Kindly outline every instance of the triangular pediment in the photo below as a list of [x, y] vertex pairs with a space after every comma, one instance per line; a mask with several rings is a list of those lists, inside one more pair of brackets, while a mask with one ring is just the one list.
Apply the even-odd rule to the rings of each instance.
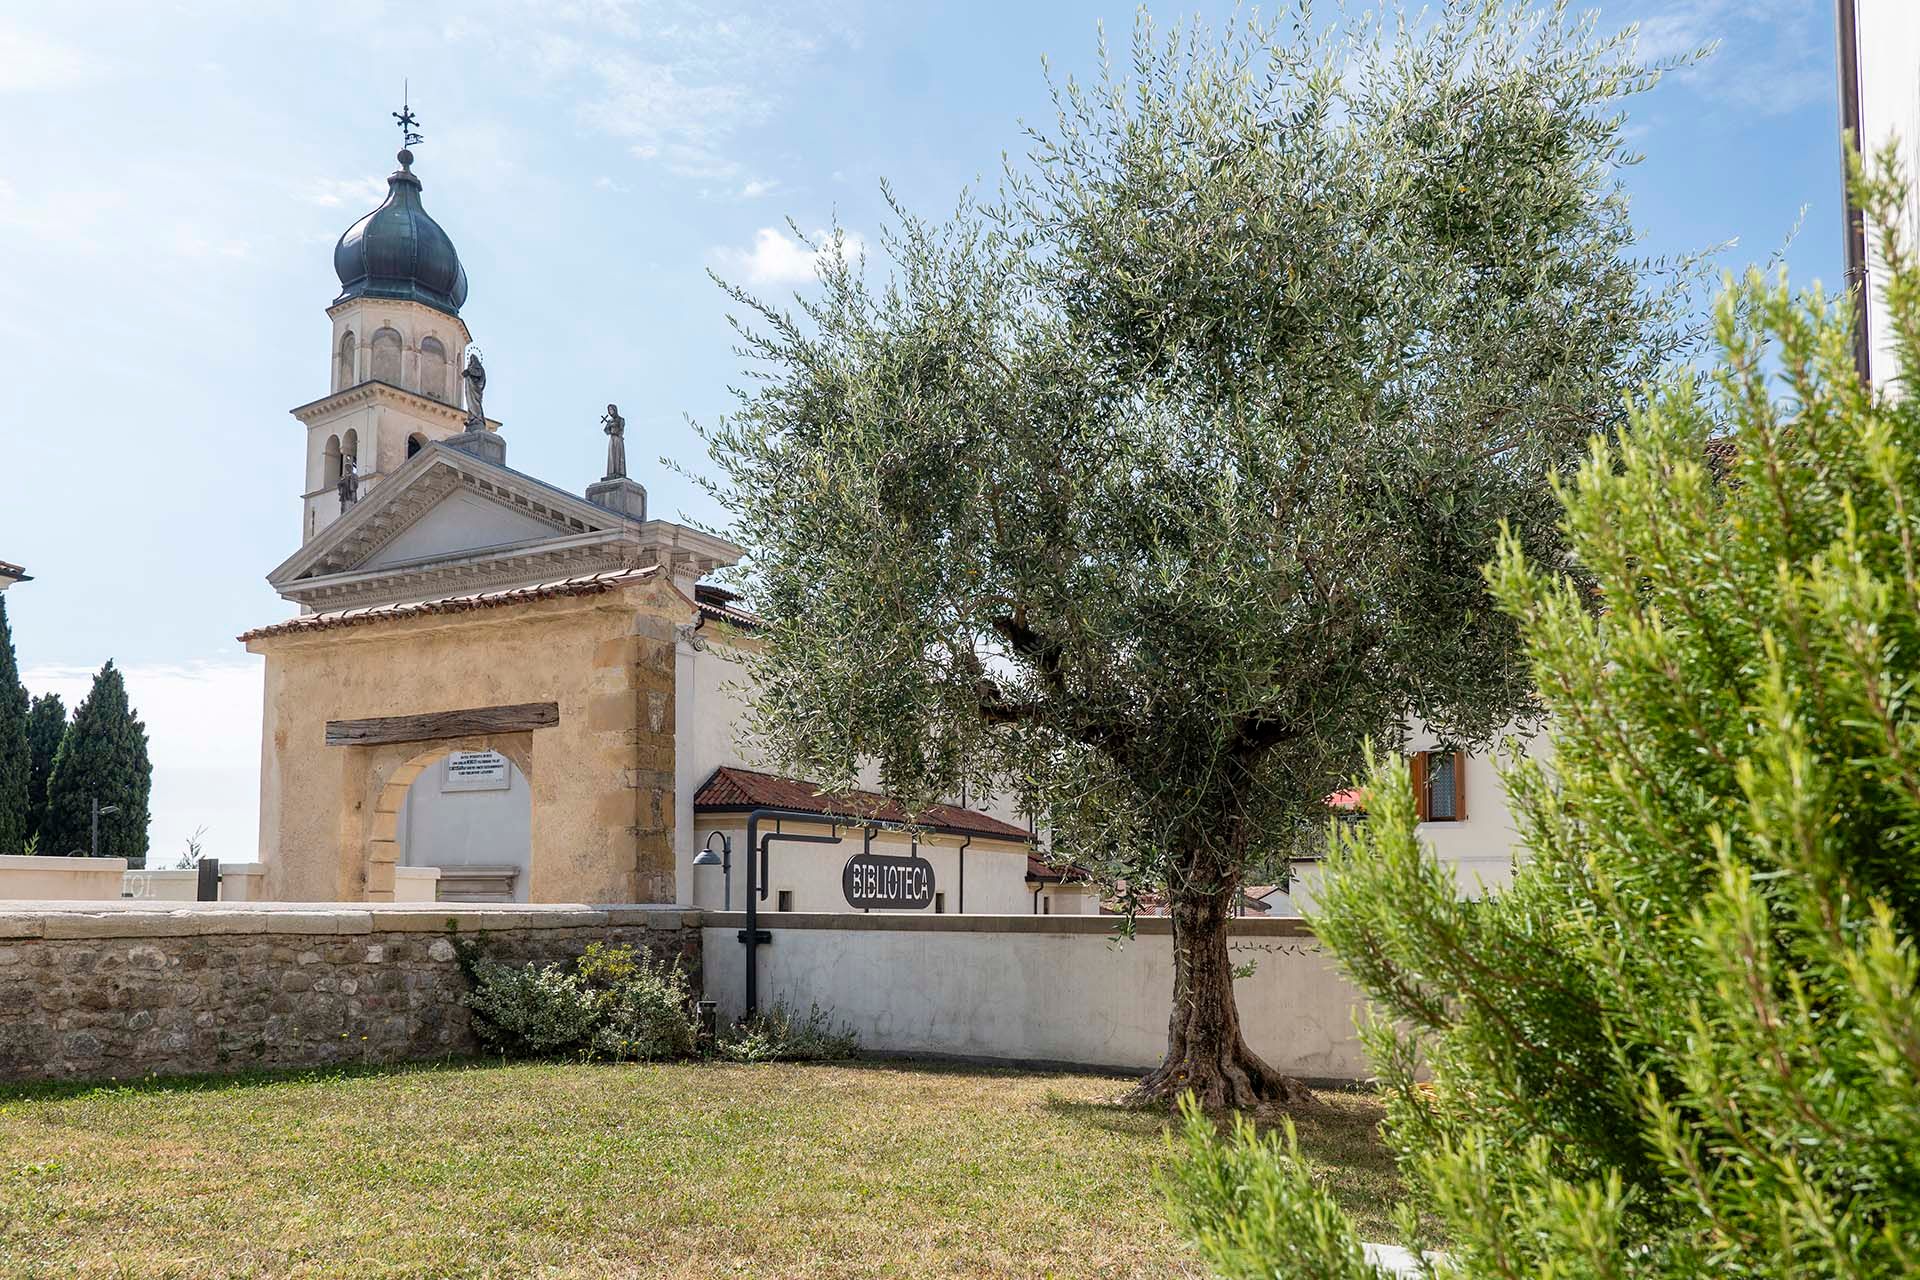
[[302, 584], [349, 575], [430, 572], [443, 567], [620, 535], [634, 536], [638, 523], [524, 475], [438, 443], [421, 451], [269, 575], [269, 582], [284, 594]]
[[355, 567], [373, 569], [470, 555], [481, 551], [527, 543], [564, 534], [554, 523], [462, 486], [440, 498]]

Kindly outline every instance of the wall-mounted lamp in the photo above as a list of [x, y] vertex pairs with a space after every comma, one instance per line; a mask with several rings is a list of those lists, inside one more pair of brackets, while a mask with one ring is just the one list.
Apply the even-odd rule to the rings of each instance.
[[[723, 871], [723, 910], [730, 911], [731, 885], [731, 838], [725, 831], [713, 831], [701, 851], [697, 853], [691, 865], [698, 867], [722, 866]], [[717, 853], [713, 847], [716, 837], [722, 845]]]

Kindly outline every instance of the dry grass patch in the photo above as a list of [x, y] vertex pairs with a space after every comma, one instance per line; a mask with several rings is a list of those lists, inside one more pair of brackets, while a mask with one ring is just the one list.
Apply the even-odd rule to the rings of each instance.
[[[277, 1277], [676, 1277], [1187, 1276], [1199, 1271], [1166, 1223], [1154, 1174], [1166, 1158], [1165, 1116], [1109, 1106], [1120, 1084], [1108, 1076], [894, 1065], [480, 1065], [21, 1091], [0, 1100], [0, 1273], [8, 1276]], [[1301, 1139], [1346, 1205], [1378, 1239], [1397, 1183], [1374, 1134], [1378, 1108], [1356, 1095], [1323, 1095], [1324, 1109], [1301, 1122]]]

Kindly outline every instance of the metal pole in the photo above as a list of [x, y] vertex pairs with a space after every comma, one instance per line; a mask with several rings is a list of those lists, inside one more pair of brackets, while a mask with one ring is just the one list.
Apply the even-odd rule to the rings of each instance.
[[958, 899], [957, 914], [964, 914], [965, 870], [965, 853], [970, 844], [973, 837], [968, 834], [958, 847]]
[[[842, 823], [827, 815], [774, 808], [760, 808], [750, 812], [747, 822], [746, 928], [739, 935], [746, 952], [744, 983], [744, 1016], [751, 1019], [758, 1009], [757, 947], [772, 940], [770, 932], [764, 936], [758, 926], [758, 901], [766, 895], [768, 846], [776, 839], [791, 843], [839, 844], [838, 828]], [[762, 817], [771, 817], [778, 823], [782, 818], [827, 825], [834, 835], [792, 835], [776, 831], [763, 837], [758, 834]]]
[[97, 858], [99, 854], [99, 821], [100, 807], [97, 797], [92, 797], [91, 802], [90, 833], [90, 855]]

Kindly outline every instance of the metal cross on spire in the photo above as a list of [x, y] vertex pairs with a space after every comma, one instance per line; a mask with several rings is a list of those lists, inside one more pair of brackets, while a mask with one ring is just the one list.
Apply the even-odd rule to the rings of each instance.
[[411, 111], [408, 102], [410, 98], [410, 87], [407, 81], [403, 80], [403, 107], [401, 112], [391, 113], [403, 135], [403, 147], [410, 148], [424, 140], [423, 136], [415, 130], [419, 121]]

